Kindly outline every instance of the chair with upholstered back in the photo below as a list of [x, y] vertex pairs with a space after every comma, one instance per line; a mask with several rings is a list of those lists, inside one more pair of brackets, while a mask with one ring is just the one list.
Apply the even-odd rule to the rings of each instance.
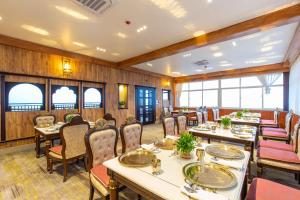
[[187, 117], [184, 115], [180, 115], [178, 116], [177, 116], [176, 120], [177, 130], [177, 134], [179, 135], [187, 130]]
[[216, 121], [214, 122], [218, 121], [219, 117], [220, 119], [219, 113], [219, 109], [218, 108], [214, 108], [212, 109], [213, 115], [213, 121]]
[[197, 117], [198, 125], [203, 124], [203, 116], [202, 112], [198, 112], [196, 113]]
[[104, 119], [106, 120], [108, 125], [114, 126], [118, 125], [116, 123], [116, 119], [113, 117], [112, 116], [110, 113], [106, 113], [103, 118]]
[[122, 153], [123, 153], [134, 150], [140, 148], [142, 135], [143, 127], [141, 123], [135, 120], [136, 121], [128, 121], [123, 124], [120, 128], [120, 132], [122, 144]]
[[74, 159], [85, 158], [86, 153], [86, 149], [84, 139], [84, 137], [90, 126], [88, 122], [84, 121], [83, 121], [81, 116], [76, 116], [71, 119], [71, 122], [64, 124], [59, 130], [62, 143], [62, 145], [50, 148], [50, 150], [47, 156], [48, 162], [50, 165], [49, 167], [52, 174], [53, 165], [53, 161], [59, 161], [63, 162], [64, 168], [64, 179], [62, 180], [66, 181], [67, 175], [67, 162]]
[[117, 156], [117, 150], [116, 152], [118, 137], [118, 129], [114, 126], [107, 126], [103, 128], [98, 128], [90, 129], [85, 136], [85, 142], [88, 159], [88, 168], [90, 176], [90, 200], [93, 199], [94, 193], [94, 188], [104, 197], [109, 197], [109, 182], [110, 178], [107, 174], [107, 168], [101, 164], [105, 161], [113, 158]]
[[64, 122], [68, 122], [68, 119], [71, 115], [73, 117], [77, 116], [81, 116], [81, 114], [79, 113], [66, 113], [64, 116]]
[[170, 117], [167, 117], [163, 118], [162, 122], [164, 131], [164, 137], [166, 137], [168, 135], [176, 135], [175, 130], [175, 118], [168, 116]]
[[279, 127], [279, 118], [280, 112], [277, 110], [275, 110], [273, 116], [273, 120], [267, 119], [261, 119], [260, 127], [271, 127], [275, 128]]
[[208, 120], [208, 114], [207, 110], [205, 110], [202, 112], [203, 116], [203, 123], [206, 123]]

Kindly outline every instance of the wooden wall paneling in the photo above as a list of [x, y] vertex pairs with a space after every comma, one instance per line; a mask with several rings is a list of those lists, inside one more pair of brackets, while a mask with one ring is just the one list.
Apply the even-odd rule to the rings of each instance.
[[5, 119], [5, 89], [4, 82], [5, 84], [5, 79], [4, 75], [1, 74], [0, 77], [0, 114], [0, 121], [1, 133], [0, 142], [2, 142], [6, 140], [6, 136]]

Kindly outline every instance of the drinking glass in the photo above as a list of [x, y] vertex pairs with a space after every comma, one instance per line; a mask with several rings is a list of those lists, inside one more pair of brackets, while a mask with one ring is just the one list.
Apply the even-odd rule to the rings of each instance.
[[152, 163], [152, 174], [155, 175], [159, 175], [161, 172], [161, 160], [156, 158], [153, 159], [151, 165]]

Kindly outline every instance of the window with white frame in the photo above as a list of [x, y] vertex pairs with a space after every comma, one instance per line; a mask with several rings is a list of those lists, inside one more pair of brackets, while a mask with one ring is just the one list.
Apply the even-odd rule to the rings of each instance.
[[215, 80], [194, 82], [178, 84], [176, 86], [176, 104], [180, 107], [199, 107], [203, 106], [210, 107], [239, 108], [268, 109], [272, 109], [276, 108], [283, 109], [283, 73], [277, 73], [275, 74], [270, 74], [255, 76], [234, 78]]

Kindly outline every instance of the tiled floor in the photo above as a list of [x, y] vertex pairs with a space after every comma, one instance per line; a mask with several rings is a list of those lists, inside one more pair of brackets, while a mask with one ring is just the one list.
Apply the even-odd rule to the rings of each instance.
[[[0, 157], [0, 199], [10, 200], [21, 199], [45, 199], [49, 200], [54, 199], [64, 199], [81, 200], [88, 199], [89, 191], [89, 184], [88, 173], [84, 170], [82, 161], [77, 164], [69, 165], [69, 178], [64, 184], [62, 181], [62, 176], [63, 170], [61, 165], [55, 165], [53, 174], [46, 173], [46, 162], [45, 157], [35, 158], [34, 145], [28, 145], [21, 148], [16, 148], [12, 151], [8, 149], [4, 150], [1, 150]], [[266, 177], [273, 180], [296, 187], [300, 189], [300, 185], [298, 185], [294, 179], [294, 175], [270, 170], [265, 170]], [[143, 138], [142, 139], [143, 143], [149, 143], [153, 142], [155, 138], [163, 138], [163, 130], [161, 124], [157, 125], [152, 125], [144, 126]], [[135, 194], [126, 189], [121, 195], [122, 199], [137, 199]], [[100, 198], [96, 194], [95, 198]], [[120, 151], [120, 142], [118, 148]], [[256, 170], [253, 167], [253, 172]]]

